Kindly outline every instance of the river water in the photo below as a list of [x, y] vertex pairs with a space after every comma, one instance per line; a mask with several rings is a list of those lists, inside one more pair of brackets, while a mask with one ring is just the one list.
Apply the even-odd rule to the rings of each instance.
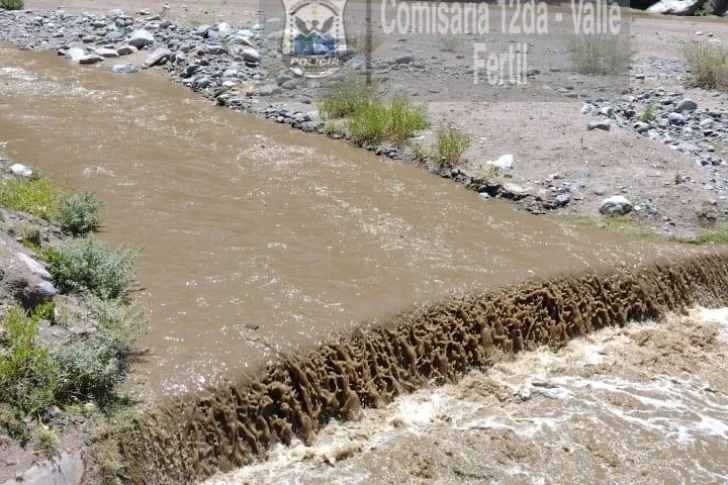
[[[126, 242], [142, 249], [138, 262], [139, 299], [150, 314], [150, 329], [140, 344], [151, 351], [139, 371], [152, 398], [193, 389], [275, 357], [276, 351], [307, 347], [362, 321], [383, 318], [410, 305], [454, 293], [512, 283], [525, 278], [623, 264], [629, 265], [686, 252], [669, 245], [656, 246], [521, 213], [499, 201], [487, 200], [416, 167], [380, 158], [342, 144], [214, 106], [151, 72], [119, 77], [101, 68], [75, 66], [54, 55], [31, 54], [0, 45], [0, 155], [36, 167], [51, 178], [95, 191], [104, 202], [102, 238], [113, 246]], [[559, 357], [535, 353], [508, 367], [469, 376], [461, 385], [425, 391], [404, 398], [385, 410], [373, 411], [359, 424], [326, 428], [317, 448], [281, 450], [264, 472], [252, 466], [244, 478], [219, 479], [226, 483], [256, 482], [323, 483], [339, 472], [350, 483], [574, 483], [637, 483], [629, 477], [611, 479], [609, 464], [631, 458], [644, 464], [675, 443], [689, 448], [698, 479], [682, 483], [717, 483], [725, 473], [725, 380], [718, 398], [696, 383], [699, 376], [649, 380], [645, 374], [618, 373], [622, 362], [599, 354], [610, 339], [630, 339], [630, 334], [615, 334], [596, 341], [582, 359], [616, 375], [592, 382], [589, 373], [554, 371], [564, 359], [577, 359], [578, 349]], [[547, 457], [568, 451], [578, 464], [596, 453], [606, 462], [568, 469]], [[670, 416], [693, 406], [707, 409], [685, 417], [694, 424], [674, 424]], [[696, 441], [696, 433], [711, 430], [712, 442]], [[539, 447], [534, 440], [546, 433], [552, 448]], [[648, 438], [677, 440], [644, 448]], [[622, 451], [610, 446], [625, 432]], [[340, 437], [353, 448], [336, 451]], [[667, 483], [679, 476], [668, 470], [662, 475]], [[443, 457], [463, 463], [447, 468]], [[543, 479], [558, 473], [570, 480]], [[601, 436], [592, 432], [598, 425], [606, 430]], [[645, 432], [636, 437], [629, 425]]]
[[508, 283], [531, 276], [615, 262], [643, 260], [650, 251], [634, 245], [629, 251], [620, 237], [591, 236], [512, 209], [498, 201], [480, 200], [477, 195], [415, 167], [382, 159], [340, 143], [219, 108], [149, 72], [123, 77], [98, 68], [82, 69], [57, 56], [33, 54], [5, 47], [0, 49], [0, 138], [5, 144], [0, 155], [38, 167], [44, 174], [96, 192], [105, 204], [102, 237], [113, 246], [127, 241], [142, 250], [138, 263], [138, 281], [145, 290], [141, 297], [149, 309], [151, 329], [141, 343], [152, 351], [143, 370], [150, 390], [172, 393], [194, 388], [290, 345], [306, 345], [354, 323], [381, 317], [419, 301], [471, 288]]

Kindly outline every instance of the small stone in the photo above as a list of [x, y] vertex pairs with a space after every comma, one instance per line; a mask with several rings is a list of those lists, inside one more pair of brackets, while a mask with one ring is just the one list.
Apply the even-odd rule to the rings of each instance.
[[115, 50], [114, 49], [102, 48], [98, 48], [100, 49], [96, 49], [96, 53], [101, 56], [105, 58], [114, 58], [119, 57], [119, 53]]
[[587, 128], [588, 131], [591, 131], [595, 129], [598, 129], [606, 131], [610, 131], [611, 129], [611, 125], [609, 121], [607, 120], [603, 120], [599, 121], [592, 121], [588, 123]]
[[130, 64], [117, 64], [112, 67], [111, 72], [118, 74], [133, 74], [139, 71], [134, 65]]
[[261, 57], [260, 53], [255, 49], [251, 48], [247, 48], [242, 51], [242, 56], [244, 61], [248, 64], [254, 64], [256, 65], [260, 63]]
[[415, 57], [411, 55], [405, 55], [407, 56], [402, 56], [398, 58], [395, 60], [395, 64], [399, 65], [404, 64], [409, 64], [414, 62], [415, 61]]
[[158, 48], [153, 53], [148, 56], [143, 66], [145, 68], [149, 68], [158, 65], [162, 65], [166, 63], [169, 59], [172, 53], [169, 49], [165, 48]]
[[84, 50], [80, 48], [72, 48], [67, 50], [65, 56], [69, 59], [75, 62], [78, 62], [86, 55]]
[[121, 46], [117, 51], [118, 55], [121, 56], [130, 55], [135, 53], [139, 50], [138, 49], [132, 45]]
[[85, 65], [89, 65], [98, 63], [103, 61], [103, 57], [97, 54], [89, 54], [78, 60], [79, 64]]
[[699, 107], [695, 101], [685, 98], [676, 106], [675, 110], [676, 112], [693, 111]]
[[681, 125], [685, 123], [685, 116], [677, 112], [673, 112], [668, 115], [668, 120], [670, 124], [677, 125]]
[[501, 169], [512, 169], [514, 162], [514, 156], [511, 154], [504, 154], [497, 159], [493, 161], [488, 161], [487, 164], [493, 166], [495, 166]]
[[625, 215], [633, 210], [633, 205], [627, 198], [621, 195], [615, 195], [604, 200], [601, 205], [599, 211], [601, 214], [610, 215]]
[[31, 177], [33, 173], [32, 169], [22, 164], [17, 163], [10, 166], [10, 170], [14, 175], [23, 177], [27, 178]]
[[140, 29], [133, 32], [130, 39], [128, 43], [138, 49], [141, 49], [145, 47], [154, 43], [154, 38], [153, 34], [148, 31], [143, 29]]

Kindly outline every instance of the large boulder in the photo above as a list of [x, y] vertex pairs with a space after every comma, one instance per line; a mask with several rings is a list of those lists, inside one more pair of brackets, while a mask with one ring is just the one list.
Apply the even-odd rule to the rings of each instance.
[[710, 4], [712, 8], [713, 14], [720, 16], [724, 16], [728, 10], [728, 0], [710, 0]]
[[693, 15], [699, 6], [704, 3], [705, 0], [662, 0], [649, 7], [646, 11], [653, 13], [676, 15]]
[[604, 200], [601, 205], [599, 211], [601, 214], [608, 215], [625, 215], [633, 210], [633, 205], [627, 198], [621, 195], [615, 195]]

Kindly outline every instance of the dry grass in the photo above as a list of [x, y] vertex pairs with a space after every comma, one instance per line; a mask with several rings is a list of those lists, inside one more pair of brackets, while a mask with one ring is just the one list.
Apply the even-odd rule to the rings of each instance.
[[702, 43], [691, 43], [684, 46], [682, 50], [682, 54], [691, 72], [691, 82], [697, 86], [706, 89], [716, 89], [725, 90], [728, 86], [728, 48], [721, 45]]
[[634, 54], [628, 40], [614, 35], [584, 35], [572, 37], [568, 45], [568, 50], [572, 64], [577, 73], [590, 75], [604, 75], [624, 73], [628, 70]]

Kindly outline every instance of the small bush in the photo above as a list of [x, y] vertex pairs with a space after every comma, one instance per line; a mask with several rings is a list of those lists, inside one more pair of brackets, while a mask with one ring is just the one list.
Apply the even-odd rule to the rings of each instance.
[[36, 345], [37, 321], [28, 317], [21, 308], [17, 306], [9, 309], [0, 323], [0, 328], [4, 335], [3, 342], [0, 342], [0, 404], [7, 406], [22, 420], [25, 416], [36, 415], [53, 402], [53, 398], [57, 387], [57, 369], [46, 348]]
[[413, 136], [418, 131], [428, 128], [430, 124], [427, 118], [427, 113], [425, 107], [413, 107], [405, 98], [401, 98], [394, 101], [390, 108], [390, 117], [389, 138], [398, 145], [400, 145]]
[[346, 46], [347, 54], [352, 55], [366, 55], [374, 52], [382, 45], [384, 40], [381, 36], [375, 35], [371, 35], [371, 42], [369, 46], [367, 46], [367, 35], [365, 34], [361, 36], [351, 36], [346, 38]]
[[89, 296], [84, 299], [83, 312], [75, 317], [94, 321], [97, 331], [58, 350], [53, 355], [58, 371], [58, 388], [56, 394], [60, 401], [83, 403], [93, 400], [103, 409], [107, 409], [112, 405], [120, 402], [122, 398], [117, 391], [117, 387], [127, 369], [129, 359], [134, 341], [140, 336], [142, 317], [137, 309], [126, 307], [120, 300], [103, 300], [97, 297]]
[[101, 205], [99, 200], [91, 193], [85, 193], [83, 194], [75, 194], [64, 198], [61, 202], [59, 208], [59, 221], [62, 228], [68, 232], [75, 236], [83, 236], [96, 230], [100, 224], [100, 220], [98, 212]]
[[101, 241], [93, 237], [89, 237], [69, 241], [55, 249], [47, 250], [45, 254], [48, 268], [59, 291], [69, 293], [90, 293], [102, 299], [111, 299], [124, 298], [127, 293], [129, 284], [133, 278], [132, 266], [136, 253], [130, 249], [122, 247], [116, 252], [107, 250]]
[[456, 36], [451, 35], [449, 36], [441, 37], [439, 41], [439, 46], [441, 51], [444, 52], [454, 53], [458, 51], [461, 47], [463, 43], [462, 39]]
[[725, 90], [728, 86], [728, 48], [724, 46], [720, 45], [697, 43], [692, 43], [683, 47], [682, 54], [690, 70], [692, 83], [699, 87], [706, 89], [716, 89]]
[[391, 117], [389, 109], [381, 103], [377, 102], [373, 102], [359, 107], [347, 123], [347, 128], [354, 142], [361, 146], [368, 144], [378, 145], [387, 139], [389, 132]]
[[614, 35], [584, 35], [572, 38], [569, 43], [568, 50], [572, 64], [577, 72], [582, 74], [597, 75], [616, 74], [626, 72], [632, 60], [633, 54], [628, 41]]
[[435, 156], [439, 163], [439, 168], [449, 169], [458, 165], [464, 152], [468, 149], [471, 143], [471, 139], [469, 135], [463, 133], [453, 126], [450, 125], [437, 131], [437, 143], [435, 149]]
[[58, 215], [58, 204], [65, 192], [46, 179], [39, 178], [30, 180], [20, 179], [9, 179], [0, 184], [0, 206], [12, 210], [22, 211], [49, 221], [55, 221]]
[[696, 10], [694, 14], [696, 16], [710, 16], [714, 14], [713, 8], [710, 2], [711, 1], [704, 1]]
[[650, 123], [656, 120], [656, 103], [653, 99], [645, 108], [645, 109], [639, 117], [639, 120], [646, 123]]
[[323, 116], [331, 118], [341, 118], [350, 116], [375, 100], [376, 91], [373, 87], [359, 80], [351, 79], [347, 79], [330, 87], [319, 106], [319, 111]]
[[24, 9], [24, 0], [0, 0], [0, 9], [11, 10], [20, 10]]

